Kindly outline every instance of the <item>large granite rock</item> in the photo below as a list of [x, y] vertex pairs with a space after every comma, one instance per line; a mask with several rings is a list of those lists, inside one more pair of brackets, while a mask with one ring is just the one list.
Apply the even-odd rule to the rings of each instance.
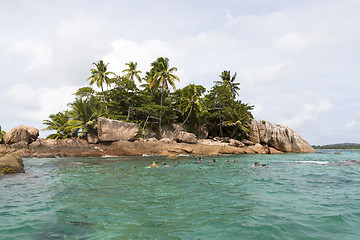
[[136, 123], [132, 123], [115, 120], [100, 117], [99, 119], [98, 117], [98, 132], [99, 140], [102, 142], [124, 141], [127, 141], [135, 137], [138, 133], [138, 126]]
[[180, 131], [178, 135], [177, 133], [176, 140], [176, 141], [180, 142], [193, 144], [197, 143], [197, 139], [195, 134], [186, 132], [184, 131]]
[[3, 136], [3, 143], [8, 144], [20, 143], [24, 143], [29, 144], [33, 142], [38, 138], [39, 134], [39, 130], [33, 127], [26, 126], [24, 125], [19, 125], [21, 126], [14, 127]]
[[249, 140], [255, 143], [266, 144], [270, 147], [272, 147], [280, 151], [285, 152], [291, 152], [306, 153], [315, 152], [315, 150], [295, 131], [289, 127], [278, 124], [274, 124], [269, 122], [257, 120], [253, 120], [250, 126], [251, 130], [251, 133], [249, 137]]
[[10, 154], [0, 158], [0, 174], [20, 173], [25, 173], [24, 168], [23, 162], [21, 157], [16, 154]]
[[182, 130], [183, 132], [184, 130], [184, 129], [181, 125], [177, 124], [169, 124], [162, 126], [161, 133], [162, 138], [176, 139], [176, 138]]

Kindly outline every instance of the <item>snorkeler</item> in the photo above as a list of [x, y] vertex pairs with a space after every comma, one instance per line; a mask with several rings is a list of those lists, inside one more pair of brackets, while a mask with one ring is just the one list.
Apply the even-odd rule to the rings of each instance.
[[260, 165], [258, 164], [260, 163], [256, 162], [252, 165], [250, 166], [253, 167], [258, 167]]
[[180, 163], [180, 161], [175, 165], [174, 166], [174, 167], [178, 167]]
[[201, 163], [202, 161], [201, 157], [200, 159], [199, 157], [198, 160], [196, 163], [197, 164]]

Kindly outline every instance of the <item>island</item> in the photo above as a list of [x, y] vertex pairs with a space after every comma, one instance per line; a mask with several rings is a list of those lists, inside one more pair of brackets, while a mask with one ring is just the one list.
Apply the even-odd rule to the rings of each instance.
[[[123, 75], [118, 75], [108, 70], [108, 65], [101, 60], [95, 63], [95, 68], [90, 69], [89, 86], [79, 88], [75, 94], [76, 100], [69, 104], [70, 109], [50, 115], [48, 119], [44, 120], [45, 130], [50, 130], [54, 132], [45, 139], [38, 138], [39, 130], [35, 128], [23, 125], [15, 127], [6, 133], [1, 131], [0, 150], [0, 173], [24, 172], [21, 157], [82, 157], [136, 155], [158, 155], [173, 158], [183, 155], [253, 154], [271, 154], [287, 152], [310, 153], [315, 151], [296, 131], [288, 127], [263, 120], [255, 120], [251, 112], [253, 106], [238, 99], [239, 95], [240, 84], [235, 82], [236, 74], [231, 75], [230, 71], [224, 71], [219, 75], [220, 79], [214, 81], [214, 86], [208, 91], [201, 85], [190, 84], [181, 89], [176, 89], [175, 82], [180, 80], [174, 73], [177, 67], [170, 67], [168, 58], [161, 57], [151, 63], [150, 69], [143, 79], [138, 75], [142, 72], [137, 69], [137, 63], [130, 62], [125, 65], [129, 68], [122, 71]], [[91, 87], [94, 83], [98, 86], [99, 92]], [[139, 87], [135, 82], [136, 78], [139, 82]]]

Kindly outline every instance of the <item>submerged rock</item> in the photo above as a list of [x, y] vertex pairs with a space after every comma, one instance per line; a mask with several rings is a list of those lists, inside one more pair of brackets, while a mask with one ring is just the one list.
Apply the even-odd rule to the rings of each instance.
[[315, 150], [294, 130], [286, 126], [278, 124], [274, 124], [269, 122], [257, 120], [253, 120], [250, 125], [251, 131], [250, 135], [249, 140], [255, 143], [266, 144], [269, 146], [274, 148], [279, 151], [286, 152], [308, 153], [315, 152]]

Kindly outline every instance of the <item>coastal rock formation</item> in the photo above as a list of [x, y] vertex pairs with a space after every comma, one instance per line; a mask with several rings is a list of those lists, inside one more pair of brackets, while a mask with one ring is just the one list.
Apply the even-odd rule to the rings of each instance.
[[19, 125], [21, 126], [14, 127], [3, 136], [3, 143], [8, 144], [20, 143], [24, 143], [29, 144], [33, 142], [38, 138], [39, 134], [39, 130], [33, 127], [26, 126], [24, 125]]
[[251, 131], [249, 138], [250, 141], [254, 143], [266, 144], [270, 147], [274, 148], [279, 151], [286, 152], [308, 153], [315, 152], [315, 151], [297, 132], [290, 128], [279, 124], [274, 124], [269, 122], [257, 120], [253, 120], [250, 125]]
[[19, 173], [25, 173], [22, 159], [19, 155], [19, 154], [14, 153], [1, 157], [0, 160], [0, 174]]
[[186, 132], [184, 131], [180, 131], [178, 135], [177, 133], [176, 140], [176, 141], [181, 142], [193, 144], [197, 143], [197, 139], [195, 134]]
[[133, 138], [137, 135], [138, 131], [138, 126], [136, 123], [132, 123], [115, 120], [100, 117], [99, 119], [98, 117], [98, 136], [100, 141], [103, 142], [123, 141], [127, 141]]

